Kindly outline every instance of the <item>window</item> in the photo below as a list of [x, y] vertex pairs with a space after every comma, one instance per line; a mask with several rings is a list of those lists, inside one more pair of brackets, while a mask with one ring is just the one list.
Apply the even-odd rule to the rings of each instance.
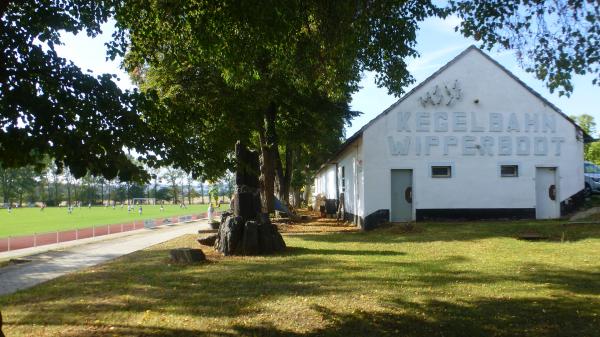
[[451, 166], [432, 166], [431, 169], [431, 177], [436, 178], [447, 178], [451, 177]]
[[501, 165], [500, 171], [501, 175], [501, 177], [518, 177], [518, 165]]

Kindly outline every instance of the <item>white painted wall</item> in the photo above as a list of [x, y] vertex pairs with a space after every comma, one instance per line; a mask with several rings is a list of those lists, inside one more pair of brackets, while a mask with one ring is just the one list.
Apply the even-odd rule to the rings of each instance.
[[[345, 186], [344, 199], [345, 211], [356, 215], [363, 216], [363, 208], [364, 192], [362, 162], [362, 142], [360, 139], [347, 146], [344, 151], [331, 161], [337, 162], [337, 168], [338, 172], [337, 177], [338, 181], [337, 186], [341, 193], [342, 185], [342, 167], [344, 167], [345, 175]], [[335, 174], [336, 164], [329, 164], [318, 172], [315, 178], [315, 195], [320, 194], [324, 195], [328, 199], [337, 199], [338, 193], [336, 189]]]
[[336, 184], [336, 171], [335, 173], [336, 165], [334, 164], [328, 164], [320, 170], [317, 174], [315, 178], [315, 186], [314, 197], [321, 195], [328, 199], [337, 199]]
[[[415, 209], [466, 208], [535, 208], [535, 166], [558, 166], [559, 181], [557, 194], [560, 202], [583, 189], [583, 143], [572, 124], [477, 51], [470, 50], [453, 64], [375, 121], [364, 131], [362, 139], [364, 186], [364, 216], [380, 209], [390, 209], [390, 169], [413, 169], [413, 218]], [[514, 144], [510, 155], [502, 155], [498, 145], [501, 137], [509, 137], [513, 143], [520, 137], [526, 137], [532, 143], [538, 136], [546, 139], [548, 147], [545, 155], [541, 155], [544, 146], [538, 146], [537, 156], [531, 147], [529, 154], [517, 154]], [[430, 165], [447, 164], [452, 166], [452, 178], [430, 178]], [[499, 168], [500, 164], [519, 164], [519, 178], [500, 177]], [[462, 97], [448, 105], [449, 95], [443, 90], [446, 84], [455, 97], [457, 92], [453, 87], [456, 80]], [[532, 126], [525, 132], [525, 114], [530, 117], [538, 115], [538, 132]], [[438, 105], [428, 103], [424, 107], [419, 99], [427, 99], [428, 92], [434, 102], [441, 97], [443, 102]], [[444, 140], [454, 141], [443, 137], [456, 137], [457, 146], [449, 145], [447, 154], [444, 154]], [[490, 126], [490, 119], [495, 128], [499, 124], [494, 122], [500, 115], [503, 121], [502, 131], [494, 132]], [[403, 156], [397, 144], [406, 144], [406, 136], [410, 141], [408, 153]], [[542, 127], [544, 118], [555, 123], [555, 131], [548, 127], [544, 133]], [[560, 145], [560, 155], [556, 155], [556, 143], [551, 142], [552, 137], [563, 141]], [[476, 138], [472, 141], [467, 141], [467, 150], [462, 150], [463, 136]], [[483, 149], [491, 149], [491, 153], [481, 154], [479, 149], [468, 146], [485, 145]], [[508, 130], [508, 125], [511, 118], [515, 119], [519, 128]], [[422, 141], [420, 154], [416, 149], [417, 137]], [[444, 131], [444, 113], [448, 115], [447, 122], [448, 131]], [[427, 138], [433, 143], [438, 140], [439, 145], [425, 146]], [[406, 124], [398, 120], [408, 116]], [[441, 90], [435, 93], [436, 84]]]

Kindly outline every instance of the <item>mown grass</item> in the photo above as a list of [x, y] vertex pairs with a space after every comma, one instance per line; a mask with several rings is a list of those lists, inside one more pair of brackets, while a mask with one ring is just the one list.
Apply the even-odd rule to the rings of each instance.
[[[289, 247], [286, 253], [267, 257], [220, 257], [207, 247], [203, 247], [210, 261], [202, 265], [186, 266], [170, 264], [166, 257], [171, 247], [199, 247], [192, 236], [186, 236], [81, 272], [57, 279], [31, 289], [0, 298], [0, 308], [4, 316], [7, 336], [546, 336], [600, 336], [600, 225], [565, 226], [555, 222], [487, 222], [475, 223], [418, 224], [412, 231], [396, 226], [366, 233], [291, 234], [284, 237]], [[548, 234], [552, 241], [532, 242], [515, 240], [515, 236], [521, 231], [535, 231]]]
[[137, 206], [129, 213], [125, 205], [122, 209], [119, 205], [115, 209], [102, 207], [75, 207], [70, 215], [65, 207], [50, 207], [42, 211], [38, 208], [13, 208], [10, 214], [6, 209], [0, 209], [0, 238], [10, 236], [25, 235], [90, 227], [95, 225], [116, 224], [140, 220], [182, 215], [188, 215], [205, 212], [208, 205], [189, 205], [185, 210], [176, 205], [165, 205], [162, 213], [159, 206], [144, 205], [142, 215], [139, 215]]

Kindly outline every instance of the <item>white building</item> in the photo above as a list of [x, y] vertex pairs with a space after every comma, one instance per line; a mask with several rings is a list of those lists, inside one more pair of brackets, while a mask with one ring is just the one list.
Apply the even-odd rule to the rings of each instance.
[[583, 201], [583, 144], [591, 138], [561, 111], [476, 47], [468, 48], [349, 138], [331, 160], [322, 166], [315, 178], [315, 195], [321, 195], [328, 199], [338, 199], [343, 194], [345, 217], [366, 229], [377, 226], [380, 222], [456, 218], [486, 219], [493, 218], [556, 218], [568, 212]]

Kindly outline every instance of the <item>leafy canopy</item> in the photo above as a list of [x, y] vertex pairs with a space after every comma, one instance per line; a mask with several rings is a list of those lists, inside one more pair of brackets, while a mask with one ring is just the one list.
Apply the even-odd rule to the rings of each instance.
[[282, 143], [316, 147], [326, 137], [336, 136], [338, 143], [344, 126], [356, 113], [349, 110], [350, 95], [357, 90], [362, 71], [377, 71], [377, 84], [388, 88], [390, 92], [399, 95], [412, 80], [404, 60], [409, 56], [416, 56], [415, 39], [419, 21], [440, 11], [429, 1], [394, 2], [384, 1], [331, 2], [316, 1], [162, 1], [130, 0], [116, 10], [118, 35], [111, 47], [112, 54], [125, 56], [125, 65], [138, 81], [143, 92], [154, 97], [157, 109], [145, 112], [144, 118], [157, 133], [167, 137], [166, 146], [159, 155], [199, 175], [210, 177], [230, 166], [230, 153], [236, 140], [250, 141], [264, 130], [265, 110], [276, 110], [276, 133]]
[[537, 78], [544, 81], [551, 92], [558, 89], [559, 95], [569, 95], [573, 92], [572, 74], [584, 75], [589, 73], [594, 75], [593, 83], [600, 86], [600, 2], [596, 0], [549, 0], [545, 1], [519, 0], [450, 0], [450, 10], [463, 19], [459, 29], [463, 35], [480, 40], [487, 49], [497, 46], [517, 51], [517, 56], [526, 70], [535, 74]]
[[111, 75], [105, 74], [96, 77], [84, 72], [73, 63], [56, 55], [55, 46], [60, 44], [60, 32], [78, 33], [84, 31], [92, 37], [100, 32], [100, 25], [108, 19], [112, 12], [113, 1], [57, 0], [38, 1], [3, 1], [0, 10], [0, 154], [1, 164], [6, 167], [16, 167], [32, 164], [41, 165], [45, 154], [54, 158], [60, 170], [66, 165], [76, 177], [84, 176], [87, 172], [112, 178], [118, 175], [122, 180], [145, 178], [144, 171], [127, 159], [125, 147], [143, 153], [147, 153], [147, 147], [139, 141], [145, 129], [138, 112], [144, 101], [136, 92], [122, 92], [113, 81]]

